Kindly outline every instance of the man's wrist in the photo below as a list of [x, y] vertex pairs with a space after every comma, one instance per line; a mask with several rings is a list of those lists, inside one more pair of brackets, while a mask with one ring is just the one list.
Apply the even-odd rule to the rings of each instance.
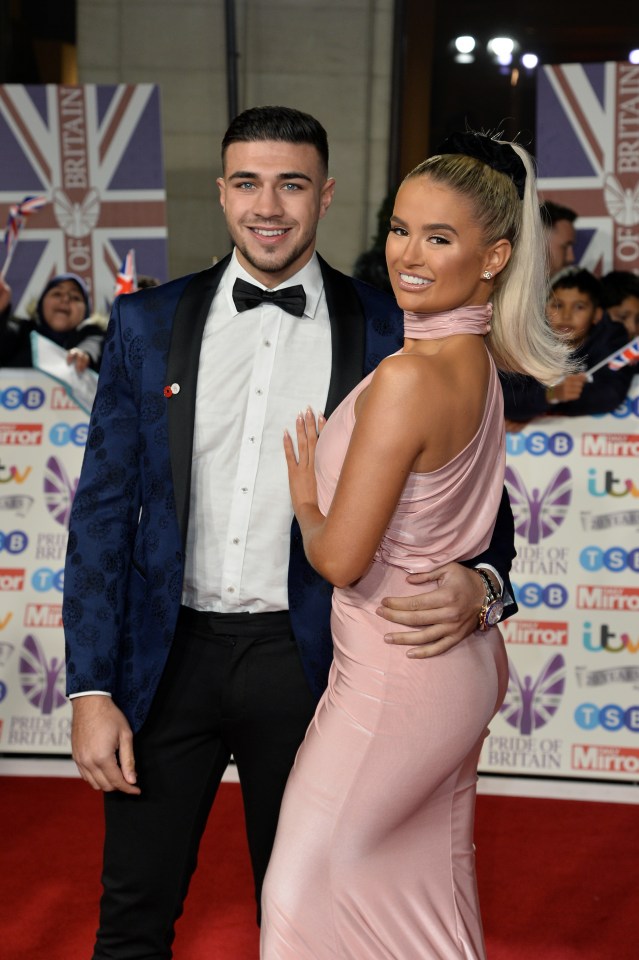
[[477, 572], [481, 571], [489, 576], [493, 590], [496, 596], [501, 597], [504, 591], [504, 582], [500, 574], [491, 564], [479, 563], [474, 568]]

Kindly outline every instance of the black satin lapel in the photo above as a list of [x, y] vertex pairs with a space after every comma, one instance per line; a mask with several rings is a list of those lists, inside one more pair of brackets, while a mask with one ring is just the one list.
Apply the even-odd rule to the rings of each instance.
[[324, 413], [328, 417], [335, 408], [363, 377], [365, 354], [366, 324], [363, 309], [350, 279], [332, 268], [320, 257], [318, 257], [324, 281], [324, 288], [331, 326], [332, 358], [331, 376], [327, 400]]
[[228, 257], [210, 269], [197, 274], [188, 282], [178, 303], [174, 318], [167, 367], [167, 384], [179, 384], [179, 392], [171, 397], [168, 403], [168, 423], [169, 443], [176, 508], [183, 546], [185, 545], [188, 519], [195, 407], [200, 349], [205, 324], [213, 297], [228, 263]]

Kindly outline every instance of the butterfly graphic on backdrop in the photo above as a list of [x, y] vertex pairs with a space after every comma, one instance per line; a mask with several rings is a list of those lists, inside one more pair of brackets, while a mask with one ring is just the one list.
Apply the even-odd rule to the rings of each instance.
[[29, 635], [25, 638], [19, 661], [20, 680], [22, 691], [32, 705], [38, 708], [43, 715], [48, 715], [61, 706], [66, 702], [65, 692], [64, 659], [55, 657], [48, 661], [40, 644], [34, 636]]
[[570, 504], [572, 495], [570, 470], [566, 467], [561, 468], [553, 477], [542, 494], [538, 487], [529, 492], [521, 476], [514, 468], [507, 466], [505, 473], [505, 483], [512, 506], [515, 523], [515, 531], [521, 536], [527, 538], [530, 544], [538, 544], [540, 540], [553, 534], [564, 520]]
[[562, 654], [556, 654], [547, 662], [534, 682], [530, 675], [525, 675], [522, 681], [513, 662], [509, 662], [509, 686], [500, 712], [506, 721], [523, 735], [528, 735], [548, 722], [557, 711], [565, 688], [565, 662]]
[[633, 188], [624, 188], [613, 173], [608, 173], [605, 178], [603, 191], [604, 201], [608, 212], [615, 222], [623, 226], [633, 226], [639, 222], [639, 179]]
[[54, 455], [47, 460], [44, 476], [44, 498], [47, 508], [57, 522], [66, 527], [68, 525], [72, 504], [79, 478], [70, 479], [63, 465]]
[[52, 199], [55, 217], [58, 224], [65, 234], [73, 238], [79, 238], [88, 236], [98, 223], [100, 212], [100, 195], [96, 187], [91, 187], [87, 192], [80, 203], [72, 201], [62, 189], [56, 188], [53, 192]]

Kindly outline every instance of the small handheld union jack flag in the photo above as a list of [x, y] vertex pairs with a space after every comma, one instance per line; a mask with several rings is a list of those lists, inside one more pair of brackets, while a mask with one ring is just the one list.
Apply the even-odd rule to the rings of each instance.
[[624, 347], [608, 360], [608, 367], [613, 370], [618, 370], [627, 365], [631, 365], [639, 362], [639, 336], [637, 336]]
[[607, 364], [609, 369], [615, 371], [619, 370], [628, 365], [633, 365], [639, 361], [639, 336], [637, 336], [622, 348], [605, 358], [586, 372], [589, 376]]
[[137, 291], [137, 277], [135, 261], [135, 252], [133, 248], [127, 252], [123, 260], [122, 264], [116, 278], [114, 294], [114, 298], [122, 294], [127, 294]]
[[4, 236], [4, 240], [6, 248], [6, 255], [4, 264], [0, 273], [0, 277], [4, 280], [18, 241], [20, 232], [24, 225], [28, 216], [35, 212], [48, 202], [46, 196], [26, 196], [21, 202], [10, 206], [8, 218]]

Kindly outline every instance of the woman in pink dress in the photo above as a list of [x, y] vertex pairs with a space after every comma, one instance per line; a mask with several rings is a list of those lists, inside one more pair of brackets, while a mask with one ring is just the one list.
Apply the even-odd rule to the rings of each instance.
[[489, 544], [502, 490], [505, 462], [502, 396], [495, 366], [525, 372], [548, 384], [565, 373], [567, 348], [554, 337], [544, 318], [544, 258], [535, 186], [530, 159], [521, 147], [469, 133], [451, 137], [439, 154], [422, 163], [404, 181], [397, 194], [387, 245], [388, 267], [396, 299], [405, 312], [404, 349], [385, 360], [341, 404], [326, 425], [309, 410], [297, 420], [297, 456], [291, 437], [284, 437], [292, 498], [310, 563], [335, 586], [332, 619], [334, 654], [329, 683], [289, 777], [264, 890], [261, 957], [265, 960], [474, 960], [485, 956], [476, 887], [472, 837], [477, 764], [488, 723], [499, 708], [507, 686], [507, 659], [499, 630], [489, 622], [439, 658], [409, 661], [405, 648], [384, 642], [384, 621], [375, 614], [383, 597], [407, 592], [406, 573], [427, 572], [450, 561], [474, 557]]

